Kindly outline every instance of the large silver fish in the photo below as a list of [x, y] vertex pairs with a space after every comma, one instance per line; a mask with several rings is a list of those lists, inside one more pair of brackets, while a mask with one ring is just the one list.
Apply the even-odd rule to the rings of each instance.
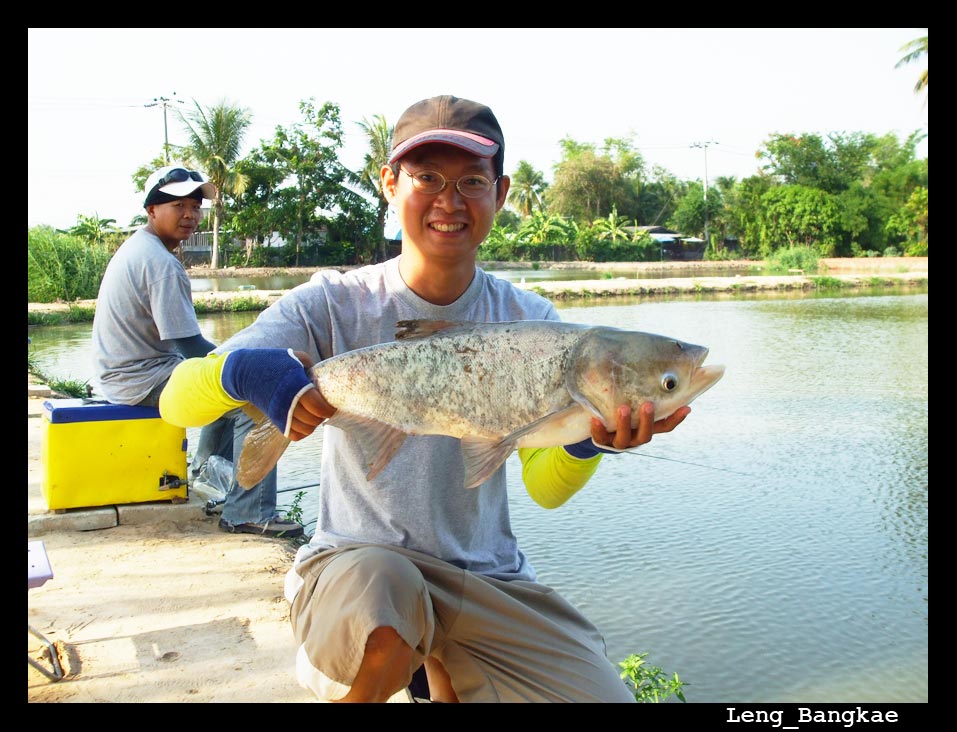
[[[396, 340], [344, 353], [316, 364], [307, 371], [327, 401], [338, 410], [325, 424], [346, 430], [358, 439], [368, 460], [368, 479], [372, 479], [388, 464], [408, 435], [443, 435], [461, 438], [467, 487], [475, 487], [489, 478], [517, 447], [557, 447], [589, 438], [591, 417], [599, 417], [610, 431], [615, 429], [617, 408], [624, 403], [632, 406], [634, 429], [640, 403], [654, 402], [656, 419], [665, 418], [715, 384], [724, 373], [724, 366], [702, 366], [709, 349], [652, 333], [555, 321], [526, 321], [483, 323], [413, 320], [399, 322]], [[263, 418], [247, 437], [239, 458], [237, 481], [247, 489], [260, 481], [278, 461], [290, 441], [267, 419]]]

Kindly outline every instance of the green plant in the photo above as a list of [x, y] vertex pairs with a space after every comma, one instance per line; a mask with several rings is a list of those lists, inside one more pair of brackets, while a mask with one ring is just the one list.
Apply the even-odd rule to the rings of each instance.
[[298, 491], [295, 495], [290, 505], [287, 509], [283, 517], [286, 520], [294, 521], [300, 524], [303, 524], [303, 513], [301, 504], [306, 495], [306, 491]]
[[659, 666], [645, 666], [645, 660], [647, 653], [629, 655], [626, 659], [618, 664], [623, 670], [619, 676], [633, 687], [635, 699], [639, 702], [646, 703], [652, 702], [657, 703], [674, 696], [682, 702], [687, 702], [682, 689], [689, 684], [681, 680], [676, 672], [669, 678]]
[[817, 276], [812, 278], [811, 278], [816, 288], [821, 289], [838, 289], [843, 287], [847, 284], [842, 280], [832, 276]]
[[253, 312], [265, 310], [269, 303], [264, 298], [258, 297], [242, 296], [244, 297], [216, 299], [210, 298], [194, 300], [194, 310], [200, 315], [223, 312]]
[[52, 391], [65, 396], [75, 398], [89, 398], [92, 394], [92, 390], [87, 381], [81, 381], [73, 379], [60, 379], [49, 375], [42, 372], [32, 358], [28, 357], [28, 373], [32, 374], [49, 387]]
[[765, 269], [768, 274], [782, 274], [794, 269], [799, 269], [807, 273], [817, 273], [819, 253], [814, 248], [803, 246], [796, 246], [777, 250], [766, 259]]
[[28, 325], [60, 325], [66, 323], [71, 323], [92, 322], [95, 314], [95, 308], [74, 305], [70, 305], [66, 311], [43, 312], [28, 310]]
[[28, 302], [46, 303], [58, 301], [74, 301], [78, 299], [91, 299], [97, 297], [99, 285], [112, 253], [106, 245], [90, 245], [79, 237], [54, 230], [47, 226], [39, 226], [28, 230], [28, 289], [27, 296]]

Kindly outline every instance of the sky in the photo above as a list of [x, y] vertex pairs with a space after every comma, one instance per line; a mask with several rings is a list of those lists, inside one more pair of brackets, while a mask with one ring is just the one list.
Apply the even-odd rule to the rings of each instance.
[[[758, 172], [756, 153], [772, 134], [892, 133], [902, 141], [914, 131], [928, 132], [927, 93], [915, 94], [914, 85], [928, 58], [895, 69], [903, 44], [927, 34], [927, 28], [805, 29], [400, 28], [234, 29], [30, 28], [28, 32], [28, 227], [44, 224], [59, 228], [74, 226], [79, 215], [113, 219], [122, 227], [144, 211], [131, 175], [162, 153], [165, 138], [174, 146], [188, 142], [177, 109], [185, 113], [224, 102], [246, 108], [253, 119], [244, 139], [242, 156], [274, 137], [275, 129], [303, 122], [298, 103], [307, 99], [338, 104], [345, 139], [339, 160], [353, 171], [361, 167], [368, 140], [357, 124], [382, 114], [392, 126], [407, 106], [423, 98], [448, 93], [490, 105], [505, 132], [505, 172], [526, 160], [551, 182], [564, 138], [601, 147], [606, 138], [628, 138], [650, 167], [658, 165], [682, 180], [714, 181], [719, 176], [747, 177]], [[916, 148], [919, 158], [927, 157], [927, 139]]]

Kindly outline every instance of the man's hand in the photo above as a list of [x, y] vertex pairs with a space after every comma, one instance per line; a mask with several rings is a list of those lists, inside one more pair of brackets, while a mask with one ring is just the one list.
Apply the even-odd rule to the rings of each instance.
[[654, 434], [670, 432], [682, 422], [692, 410], [687, 406], [681, 407], [668, 417], [654, 422], [654, 404], [645, 401], [640, 407], [637, 429], [631, 429], [631, 408], [627, 405], [620, 406], [617, 413], [617, 424], [615, 432], [609, 432], [600, 419], [592, 418], [592, 440], [599, 446], [605, 445], [620, 450], [636, 447], [650, 442]]
[[612, 432], [608, 431], [601, 420], [597, 418], [591, 419], [591, 437], [572, 445], [567, 445], [563, 447], [571, 456], [583, 459], [589, 459], [600, 453], [615, 453], [645, 444], [651, 440], [653, 434], [670, 432], [687, 417], [691, 410], [688, 406], [681, 407], [668, 417], [654, 422], [654, 405], [650, 402], [644, 402], [640, 407], [637, 429], [631, 429], [631, 407], [626, 404], [618, 407], [616, 429]]
[[[322, 395], [318, 388], [313, 384], [313, 388], [306, 391], [301, 395], [293, 411], [289, 434], [286, 436], [293, 441], [298, 441], [312, 434], [319, 425], [335, 414], [336, 408], [330, 405]], [[304, 352], [296, 351], [295, 354], [307, 371], [312, 365], [312, 359]]]

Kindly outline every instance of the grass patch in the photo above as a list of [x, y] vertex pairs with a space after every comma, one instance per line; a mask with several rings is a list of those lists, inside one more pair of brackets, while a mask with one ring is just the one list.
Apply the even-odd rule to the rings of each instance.
[[228, 299], [212, 299], [198, 300], [194, 302], [194, 309], [198, 315], [227, 312], [241, 312], [260, 311], [265, 310], [268, 306], [268, 302], [262, 298], [256, 297], [239, 297]]
[[848, 283], [846, 281], [830, 276], [819, 276], [811, 278], [815, 287], [819, 289], [838, 289], [846, 287]]
[[788, 274], [790, 270], [800, 270], [807, 274], [816, 273], [818, 269], [818, 253], [810, 247], [789, 247], [791, 248], [777, 250], [765, 260], [765, 272], [769, 274], [776, 274], [783, 275]]
[[31, 358], [28, 357], [28, 372], [34, 376], [40, 381], [50, 387], [53, 392], [69, 397], [76, 398], [89, 398], [92, 394], [92, 389], [89, 385], [88, 381], [81, 381], [73, 379], [63, 379], [44, 373]]
[[28, 311], [28, 325], [57, 325], [73, 323], [92, 322], [95, 314], [95, 307], [70, 305], [67, 311], [52, 311], [48, 312]]

